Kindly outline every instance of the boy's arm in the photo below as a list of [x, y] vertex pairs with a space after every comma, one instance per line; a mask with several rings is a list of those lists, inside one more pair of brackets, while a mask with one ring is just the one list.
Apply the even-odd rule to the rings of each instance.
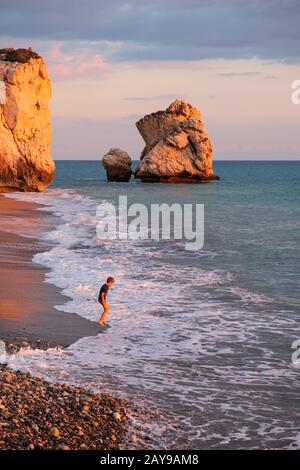
[[104, 304], [106, 304], [106, 296], [105, 292], [102, 292], [101, 295], [101, 302]]

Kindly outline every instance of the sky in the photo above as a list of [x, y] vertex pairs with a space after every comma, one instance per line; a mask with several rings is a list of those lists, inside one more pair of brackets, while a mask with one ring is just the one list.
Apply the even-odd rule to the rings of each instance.
[[54, 159], [99, 159], [112, 147], [119, 147], [128, 151], [133, 159], [138, 159], [144, 144], [135, 126], [136, 121], [145, 115], [165, 108], [177, 98], [184, 99], [200, 109], [213, 143], [215, 160], [299, 160], [300, 152], [299, 126], [300, 122], [300, 106], [292, 103], [292, 82], [300, 79], [300, 0], [153, 0], [81, 0], [0, 0], [0, 47], [31, 47], [46, 59], [52, 80], [53, 92], [51, 103], [53, 130], [52, 152]]

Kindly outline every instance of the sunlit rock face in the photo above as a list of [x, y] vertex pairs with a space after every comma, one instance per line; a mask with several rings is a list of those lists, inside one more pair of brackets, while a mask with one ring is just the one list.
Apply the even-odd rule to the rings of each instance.
[[47, 70], [45, 61], [36, 53], [28, 49], [0, 49], [0, 192], [13, 191], [42, 191], [53, 181], [55, 166], [50, 154], [51, 136], [51, 127], [49, 103], [51, 95], [51, 82]]
[[102, 161], [107, 173], [107, 180], [111, 182], [128, 182], [130, 179], [132, 174], [131, 165], [132, 161], [130, 157], [127, 152], [118, 148], [111, 148], [107, 154], [105, 154]]
[[184, 101], [176, 100], [164, 111], [159, 111], [146, 116], [136, 123], [138, 129], [146, 144], [134, 176], [145, 182], [188, 183], [201, 182], [218, 179], [213, 173], [212, 160], [212, 144], [206, 128], [201, 119], [200, 111]]

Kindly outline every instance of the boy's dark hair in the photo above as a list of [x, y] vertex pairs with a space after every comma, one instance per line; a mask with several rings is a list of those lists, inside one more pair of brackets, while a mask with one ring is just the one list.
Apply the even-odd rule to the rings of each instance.
[[108, 277], [107, 279], [107, 283], [113, 282], [116, 280], [112, 277]]

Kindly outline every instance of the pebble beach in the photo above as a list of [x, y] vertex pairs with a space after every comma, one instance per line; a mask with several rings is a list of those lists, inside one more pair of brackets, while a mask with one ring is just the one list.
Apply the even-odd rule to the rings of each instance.
[[120, 449], [125, 443], [128, 426], [126, 403], [107, 394], [92, 394], [80, 388], [73, 388], [63, 384], [52, 384], [26, 373], [10, 371], [6, 366], [1, 366], [0, 373], [1, 392], [0, 399], [0, 427], [1, 431], [0, 444], [0, 450], [82, 450], [91, 449], [103, 450]]

